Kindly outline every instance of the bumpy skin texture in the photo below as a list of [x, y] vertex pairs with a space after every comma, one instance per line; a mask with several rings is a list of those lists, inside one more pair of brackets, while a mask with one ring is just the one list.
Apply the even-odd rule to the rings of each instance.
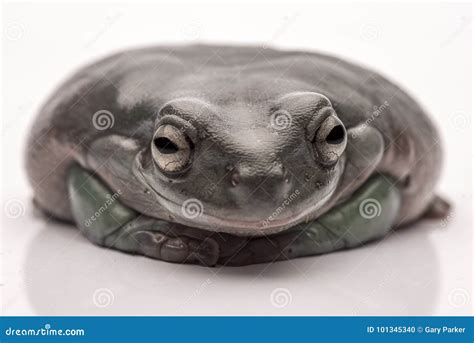
[[[180, 226], [227, 234], [231, 237], [273, 235], [315, 220], [346, 201], [374, 175], [386, 175], [399, 193], [401, 201], [391, 225], [398, 226], [414, 221], [429, 209], [434, 198], [433, 190], [440, 170], [441, 154], [438, 134], [427, 116], [414, 100], [392, 83], [376, 73], [336, 58], [315, 53], [243, 47], [211, 46], [159, 47], [122, 52], [83, 68], [63, 84], [43, 107], [34, 124], [27, 145], [26, 166], [38, 206], [56, 218], [76, 222], [68, 188], [69, 173], [74, 165], [89, 171], [113, 193], [120, 192], [120, 204], [134, 213]], [[192, 148], [189, 165], [178, 173], [168, 173], [159, 168], [153, 146], [159, 127], [171, 124], [185, 134]], [[328, 117], [341, 122], [347, 141], [336, 154], [331, 150], [335, 146], [327, 144], [322, 124]], [[203, 213], [197, 216], [184, 214], [182, 205], [189, 199], [198, 199]], [[113, 125], [98, 130], [97, 116], [105, 110], [112, 114]], [[293, 199], [277, 217], [272, 214], [289, 198]], [[283, 112], [283, 125], [276, 119]], [[222, 242], [221, 253], [227, 249]]]

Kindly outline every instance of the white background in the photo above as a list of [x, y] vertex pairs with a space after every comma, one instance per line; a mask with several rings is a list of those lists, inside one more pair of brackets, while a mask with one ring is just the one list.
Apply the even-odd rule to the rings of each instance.
[[[2, 309], [4, 315], [156, 315], [205, 314], [222, 315], [463, 315], [472, 314], [472, 282], [473, 266], [471, 161], [472, 17], [471, 7], [467, 4], [417, 4], [379, 5], [358, 3], [306, 4], [242, 2], [235, 4], [184, 2], [141, 4], [85, 3], [80, 5], [48, 4], [6, 4], [3, 9], [2, 196]], [[454, 210], [446, 221], [424, 222], [393, 234], [381, 241], [349, 251], [273, 264], [234, 268], [209, 269], [195, 266], [170, 264], [99, 248], [91, 244], [72, 227], [45, 221], [35, 215], [30, 200], [31, 194], [22, 165], [22, 151], [29, 125], [39, 106], [57, 84], [78, 67], [95, 59], [120, 49], [167, 42], [186, 43], [201, 42], [250, 43], [287, 48], [311, 49], [337, 54], [380, 71], [409, 90], [429, 112], [441, 130], [445, 144], [446, 160], [439, 191], [454, 204]]]

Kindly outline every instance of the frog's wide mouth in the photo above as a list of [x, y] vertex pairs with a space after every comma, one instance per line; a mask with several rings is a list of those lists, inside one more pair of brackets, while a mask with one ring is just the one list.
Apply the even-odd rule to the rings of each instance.
[[[181, 204], [167, 197], [156, 190], [143, 171], [142, 166], [138, 163], [136, 173], [141, 183], [147, 186], [150, 191], [154, 194], [161, 207], [169, 213], [170, 217], [159, 219], [171, 221], [187, 226], [209, 231], [227, 233], [240, 236], [260, 236], [279, 233], [295, 226], [305, 221], [315, 219], [317, 211], [324, 205], [333, 194], [338, 185], [335, 185], [323, 196], [316, 202], [308, 206], [303, 206], [300, 211], [292, 211], [291, 215], [285, 217], [275, 216], [277, 217], [270, 216], [255, 220], [242, 220], [240, 217], [245, 218], [245, 213], [239, 214], [239, 220], [233, 215], [226, 214], [225, 217], [217, 214], [221, 210], [215, 207], [210, 209], [197, 199], [193, 198], [185, 199]], [[153, 212], [147, 214], [153, 216]]]
[[176, 218], [176, 221], [181, 223], [181, 224], [198, 228], [205, 230], [227, 233], [242, 236], [259, 236], [278, 233], [293, 227], [306, 219], [310, 211], [310, 210], [295, 215], [280, 219], [270, 219], [248, 221], [226, 218], [221, 218], [214, 215], [201, 214], [198, 218], [187, 220], [185, 216]]
[[[178, 212], [179, 215], [175, 216], [175, 221], [184, 225], [210, 231], [227, 233], [240, 236], [260, 236], [279, 233], [295, 226], [305, 221], [315, 219], [317, 211], [322, 207], [333, 194], [337, 187], [334, 187], [327, 192], [319, 202], [302, 210], [282, 218], [278, 217], [269, 217], [259, 220], [244, 220], [232, 218], [229, 216], [223, 218], [212, 213], [206, 213], [205, 208], [198, 202], [192, 204], [193, 199], [189, 199], [182, 204], [177, 203], [166, 199], [166, 204], [162, 204], [172, 213]], [[194, 205], [196, 210], [189, 210], [187, 213], [186, 206], [190, 204]], [[162, 195], [157, 194], [163, 199]]]
[[[295, 226], [306, 220], [314, 219], [313, 217], [317, 210], [321, 208], [333, 194], [336, 187], [329, 190], [323, 198], [316, 204], [298, 212], [282, 218], [267, 217], [259, 220], [245, 220], [232, 218], [229, 216], [223, 217], [213, 214], [219, 210], [210, 211], [197, 199], [187, 199], [182, 203], [178, 203], [167, 198], [155, 190], [152, 186], [147, 183], [148, 186], [156, 196], [161, 206], [171, 214], [174, 222], [191, 227], [216, 232], [220, 232], [243, 236], [260, 236], [279, 233]], [[169, 218], [161, 218], [164, 220], [169, 220]]]

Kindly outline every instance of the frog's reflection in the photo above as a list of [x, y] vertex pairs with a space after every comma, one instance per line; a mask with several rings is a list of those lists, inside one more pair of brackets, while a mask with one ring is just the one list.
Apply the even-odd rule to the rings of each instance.
[[[430, 227], [421, 223], [414, 228], [398, 231], [383, 240], [356, 249], [319, 256], [282, 262], [244, 267], [207, 268], [191, 265], [180, 265], [161, 262], [138, 256], [133, 256], [91, 245], [74, 227], [50, 222], [47, 227], [41, 230], [30, 247], [25, 266], [25, 279], [29, 300], [37, 315], [393, 315], [431, 315], [435, 310], [435, 301], [439, 288], [439, 263], [429, 236]], [[276, 289], [283, 290], [285, 301], [282, 308], [272, 297]]]

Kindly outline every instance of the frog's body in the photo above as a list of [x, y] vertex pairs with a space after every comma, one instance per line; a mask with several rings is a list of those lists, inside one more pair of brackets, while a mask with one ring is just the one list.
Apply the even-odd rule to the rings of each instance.
[[[28, 143], [26, 163], [38, 206], [56, 218], [75, 222], [96, 243], [171, 261], [184, 262], [244, 264], [320, 253], [355, 245], [382, 236], [392, 227], [414, 221], [427, 212], [443, 214], [447, 207], [433, 192], [441, 164], [441, 152], [437, 132], [421, 108], [403, 91], [376, 73], [332, 57], [307, 52], [288, 52], [252, 47], [194, 46], [141, 49], [114, 55], [79, 71], [60, 88], [45, 105], [34, 124]], [[375, 199], [377, 214], [360, 217], [361, 201]], [[326, 245], [308, 243], [329, 228]], [[333, 233], [344, 228], [356, 239], [343, 240], [344, 233]]]

